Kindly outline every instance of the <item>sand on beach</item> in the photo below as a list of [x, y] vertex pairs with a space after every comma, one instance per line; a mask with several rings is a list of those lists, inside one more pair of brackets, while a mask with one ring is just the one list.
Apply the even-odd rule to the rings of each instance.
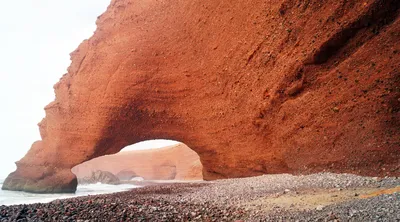
[[154, 221], [298, 221], [375, 221], [393, 221], [400, 220], [400, 179], [392, 177], [383, 178], [365, 177], [349, 174], [318, 173], [318, 174], [293, 176], [288, 174], [268, 175], [246, 178], [184, 183], [171, 183], [171, 181], [157, 181], [145, 182], [147, 186], [129, 191], [52, 201], [46, 204], [40, 204], [5, 206], [0, 206], [0, 221], [12, 221], [20, 219], [50, 221]]

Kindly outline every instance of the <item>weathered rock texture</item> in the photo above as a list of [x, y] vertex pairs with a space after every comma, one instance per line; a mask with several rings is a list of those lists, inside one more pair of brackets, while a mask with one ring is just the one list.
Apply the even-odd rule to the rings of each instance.
[[135, 177], [141, 177], [147, 180], [202, 180], [202, 167], [198, 155], [192, 150], [184, 144], [179, 144], [177, 145], [171, 146], [158, 149], [126, 151], [111, 155], [99, 157], [86, 162], [72, 168], [72, 172], [79, 178], [84, 178], [90, 176], [94, 172], [98, 170], [110, 172], [115, 175], [121, 180], [129, 180]]
[[81, 184], [91, 184], [95, 183], [100, 182], [104, 184], [118, 184], [120, 181], [118, 177], [112, 173], [107, 171], [97, 170], [96, 171], [92, 171], [89, 175], [87, 175], [84, 177], [78, 178], [78, 182]]
[[269, 173], [307, 173], [319, 171], [350, 172], [366, 175], [399, 175], [400, 139], [400, 55], [399, 0], [306, 0], [265, 0], [243, 1], [187, 0], [168, 1], [160, 0], [114, 0], [106, 12], [97, 21], [98, 28], [93, 37], [85, 41], [71, 54], [72, 63], [68, 71], [55, 86], [56, 99], [46, 107], [46, 118], [39, 124], [42, 140], [34, 143], [27, 155], [16, 164], [18, 168], [5, 182], [3, 189], [54, 192], [69, 192], [75, 190], [76, 180], [70, 170], [73, 166], [96, 157], [117, 152], [125, 146], [148, 139], [169, 139], [182, 141], [200, 155], [205, 179], [251, 176]]

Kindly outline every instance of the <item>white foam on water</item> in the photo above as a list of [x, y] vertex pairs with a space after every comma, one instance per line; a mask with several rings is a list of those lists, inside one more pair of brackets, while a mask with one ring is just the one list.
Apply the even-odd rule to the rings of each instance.
[[[0, 205], [13, 205], [22, 204], [43, 203], [47, 203], [57, 199], [61, 199], [77, 197], [82, 196], [113, 193], [130, 190], [131, 189], [141, 187], [136, 185], [126, 184], [113, 185], [105, 184], [98, 183], [96, 184], [92, 184], [78, 185], [77, 190], [75, 194], [38, 194], [16, 191], [0, 190]], [[1, 188], [3, 180], [1, 180], [0, 186]]]

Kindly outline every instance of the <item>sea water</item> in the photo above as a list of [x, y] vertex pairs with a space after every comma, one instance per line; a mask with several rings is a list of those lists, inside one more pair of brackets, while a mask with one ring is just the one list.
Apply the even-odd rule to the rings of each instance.
[[[127, 184], [112, 185], [106, 184], [96, 183], [98, 184], [92, 184], [78, 185], [76, 193], [68, 194], [37, 194], [18, 191], [14, 191], [0, 190], [0, 206], [3, 205], [32, 204], [30, 203], [47, 203], [57, 199], [62, 199], [83, 196], [91, 195], [112, 193], [116, 192], [125, 191], [135, 188], [140, 187], [135, 185]], [[4, 180], [0, 179], [0, 187], [2, 187]]]

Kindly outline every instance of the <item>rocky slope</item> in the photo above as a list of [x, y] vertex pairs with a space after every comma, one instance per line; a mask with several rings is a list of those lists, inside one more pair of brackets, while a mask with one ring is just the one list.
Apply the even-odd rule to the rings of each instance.
[[129, 221], [191, 221], [198, 222], [203, 221], [252, 222], [269, 221], [267, 222], [284, 221], [294, 222], [298, 221], [307, 222], [324, 221], [328, 222], [347, 221], [351, 222], [368, 221], [400, 221], [400, 195], [400, 178], [378, 178], [364, 177], [348, 174], [319, 173], [305, 176], [296, 176], [284, 174], [268, 175], [246, 178], [219, 180], [208, 182], [176, 183], [141, 187], [129, 191], [110, 194], [56, 200], [45, 204], [39, 204], [4, 206], [0, 206], [0, 220], [5, 221]]
[[309, 0], [305, 1], [285, 0], [224, 1], [205, 0], [179, 1], [133, 0], [113, 0], [107, 10], [97, 21], [98, 28], [92, 38], [85, 40], [71, 56], [72, 63], [67, 72], [55, 86], [56, 100], [45, 107], [46, 116], [39, 124], [42, 140], [35, 142], [24, 158], [17, 162], [17, 170], [8, 177], [2, 189], [21, 190], [36, 192], [74, 192], [77, 183], [71, 167], [93, 158], [117, 152], [125, 146], [148, 139], [171, 139], [183, 142], [199, 154], [205, 179], [248, 176], [276, 173], [308, 173], [321, 171], [350, 172], [365, 175], [400, 175], [400, 44], [400, 20], [399, 16], [400, 0]]
[[135, 177], [141, 177], [147, 180], [202, 180], [202, 167], [198, 155], [184, 144], [179, 144], [177, 145], [171, 146], [158, 149], [144, 150], [126, 151], [111, 155], [99, 157], [86, 162], [72, 168], [72, 172], [79, 178], [91, 177], [92, 172], [99, 170], [109, 172], [119, 177], [120, 180], [129, 180]]

